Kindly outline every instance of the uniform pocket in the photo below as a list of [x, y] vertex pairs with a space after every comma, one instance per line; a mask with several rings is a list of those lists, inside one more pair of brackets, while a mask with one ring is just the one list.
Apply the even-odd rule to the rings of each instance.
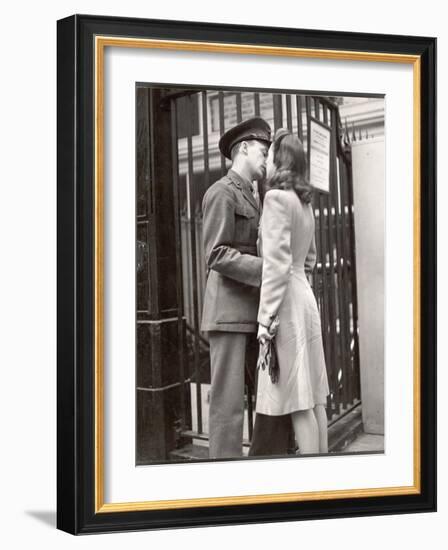
[[241, 204], [237, 204], [235, 207], [235, 227], [234, 242], [253, 244], [255, 245], [257, 232], [257, 220], [255, 220], [256, 212], [248, 206]]
[[226, 277], [222, 277], [219, 282], [218, 289], [218, 300], [217, 323], [234, 324], [251, 324], [256, 322], [259, 298], [259, 291], [254, 287], [252, 287]]
[[236, 216], [240, 216], [249, 219], [255, 217], [255, 212], [244, 205], [238, 204], [235, 207], [235, 214]]

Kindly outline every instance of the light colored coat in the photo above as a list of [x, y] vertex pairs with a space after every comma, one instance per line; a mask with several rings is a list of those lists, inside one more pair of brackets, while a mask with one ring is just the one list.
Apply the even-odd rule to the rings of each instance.
[[280, 370], [279, 381], [273, 385], [266, 369], [259, 372], [256, 410], [260, 413], [271, 415], [281, 415], [313, 407], [317, 404], [325, 404], [329, 390], [323, 350], [320, 317], [314, 295], [306, 275], [314, 268], [316, 260], [314, 216], [312, 206], [301, 201], [293, 190], [271, 190], [266, 193], [260, 231], [263, 266], [258, 322], [269, 327], [275, 317], [279, 315], [279, 324], [276, 340], [276, 347]]

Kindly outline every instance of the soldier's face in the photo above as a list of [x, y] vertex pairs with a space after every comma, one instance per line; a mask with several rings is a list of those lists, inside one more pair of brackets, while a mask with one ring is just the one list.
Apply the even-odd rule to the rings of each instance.
[[266, 179], [268, 180], [273, 176], [275, 169], [275, 167], [273, 159], [273, 145], [271, 145], [267, 156], [266, 165]]
[[253, 140], [247, 142], [248, 145], [247, 150], [247, 161], [250, 168], [252, 172], [252, 177], [255, 181], [261, 179], [265, 177], [266, 169], [266, 160], [268, 152], [268, 147], [264, 142]]

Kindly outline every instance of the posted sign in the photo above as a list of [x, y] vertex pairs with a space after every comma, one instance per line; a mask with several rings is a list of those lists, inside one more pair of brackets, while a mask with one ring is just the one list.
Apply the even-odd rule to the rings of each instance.
[[321, 191], [329, 192], [330, 188], [330, 146], [331, 132], [330, 128], [320, 123], [315, 120], [311, 119], [310, 124], [309, 149], [310, 153], [309, 158], [310, 184], [315, 188]]

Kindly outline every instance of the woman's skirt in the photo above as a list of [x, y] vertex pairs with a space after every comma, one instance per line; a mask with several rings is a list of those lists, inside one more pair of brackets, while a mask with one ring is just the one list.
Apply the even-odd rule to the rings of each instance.
[[320, 317], [315, 298], [303, 268], [293, 268], [283, 301], [279, 311], [279, 326], [275, 341], [276, 349], [279, 365], [279, 377], [277, 383], [272, 383], [268, 369], [258, 369], [256, 412], [268, 415], [285, 415], [296, 411], [310, 409], [319, 404], [325, 405], [329, 391], [323, 348]]

